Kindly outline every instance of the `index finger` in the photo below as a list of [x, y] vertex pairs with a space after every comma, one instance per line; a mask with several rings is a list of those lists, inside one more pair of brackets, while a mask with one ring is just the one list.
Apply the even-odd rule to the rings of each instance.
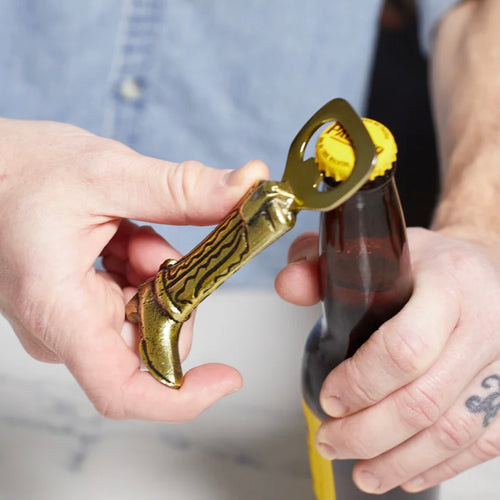
[[429, 369], [438, 358], [447, 340], [457, 323], [459, 316], [459, 308], [453, 294], [448, 294], [440, 285], [439, 274], [424, 271], [416, 277], [414, 293], [411, 299], [399, 313], [382, 325], [354, 355], [343, 362], [331, 372], [325, 380], [320, 395], [320, 401], [324, 411], [332, 417], [340, 417], [354, 413], [376, 403], [413, 380]]

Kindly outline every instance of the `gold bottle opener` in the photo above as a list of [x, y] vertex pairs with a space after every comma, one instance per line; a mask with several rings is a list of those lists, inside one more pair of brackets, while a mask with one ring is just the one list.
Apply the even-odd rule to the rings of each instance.
[[[156, 379], [170, 387], [180, 388], [183, 376], [178, 349], [179, 334], [181, 327], [201, 301], [253, 257], [288, 231], [294, 226], [298, 210], [305, 209], [327, 211], [339, 206], [357, 191], [368, 179], [377, 158], [374, 145], [360, 118], [344, 99], [334, 99], [326, 104], [309, 119], [291, 143], [282, 181], [260, 181], [253, 186], [220, 224], [197, 246], [178, 261], [169, 259], [162, 264], [157, 274], [140, 286], [137, 293], [126, 306], [126, 315], [128, 320], [139, 325], [141, 337], [140, 350], [144, 362], [150, 372]], [[329, 122], [337, 122], [344, 128], [355, 152], [355, 164], [351, 175], [347, 180], [327, 190], [319, 191], [324, 176], [318, 169], [314, 158], [304, 159], [305, 149], [312, 136], [320, 127]]]

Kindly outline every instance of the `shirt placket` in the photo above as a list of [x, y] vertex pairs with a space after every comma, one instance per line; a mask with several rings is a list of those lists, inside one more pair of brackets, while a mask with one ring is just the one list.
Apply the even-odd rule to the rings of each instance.
[[115, 52], [110, 72], [108, 105], [104, 113], [102, 132], [104, 136], [112, 137], [134, 148], [138, 144], [141, 126], [141, 118], [148, 101], [151, 80], [151, 76], [162, 19], [165, 0], [125, 0], [123, 5]]

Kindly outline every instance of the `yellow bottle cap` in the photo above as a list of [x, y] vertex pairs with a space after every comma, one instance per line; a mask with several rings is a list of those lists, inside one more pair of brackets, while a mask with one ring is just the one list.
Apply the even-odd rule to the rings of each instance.
[[[320, 171], [327, 177], [333, 178], [337, 181], [346, 180], [350, 175], [354, 166], [355, 156], [350, 137], [340, 123], [336, 122], [321, 133], [316, 144], [315, 157]], [[370, 181], [382, 175], [391, 169], [397, 157], [397, 146], [394, 137], [388, 128], [373, 119], [363, 118], [362, 120], [375, 146], [377, 154], [377, 162], [370, 177]]]

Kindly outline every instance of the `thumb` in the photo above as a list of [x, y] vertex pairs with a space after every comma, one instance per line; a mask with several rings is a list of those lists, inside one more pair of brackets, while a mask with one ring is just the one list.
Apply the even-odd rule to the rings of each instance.
[[178, 225], [206, 225], [218, 222], [226, 215], [257, 180], [267, 179], [269, 174], [265, 164], [257, 160], [253, 160], [237, 170], [223, 170], [211, 168], [195, 161], [189, 161], [174, 163], [147, 157], [134, 153], [131, 160], [130, 151], [127, 160], [119, 163], [119, 170], [108, 182], [104, 181], [99, 184], [107, 188], [102, 201], [104, 209], [102, 215]]

